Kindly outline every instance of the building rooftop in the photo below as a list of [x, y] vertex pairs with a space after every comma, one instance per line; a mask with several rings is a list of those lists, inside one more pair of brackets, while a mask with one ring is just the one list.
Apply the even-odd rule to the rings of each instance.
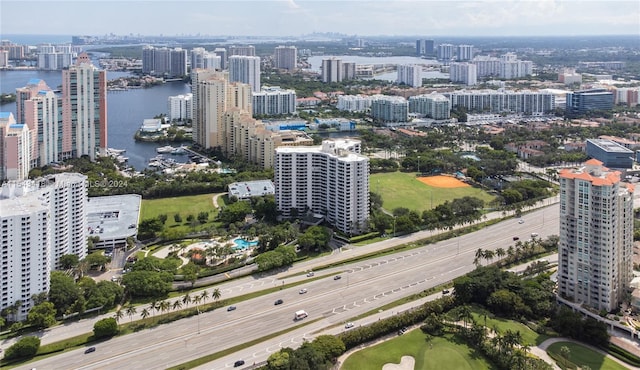
[[239, 199], [247, 199], [256, 196], [261, 196], [275, 194], [275, 186], [271, 180], [255, 180], [257, 181], [238, 182], [232, 183], [228, 185], [229, 194], [238, 198]]
[[587, 142], [595, 145], [603, 150], [607, 152], [614, 153], [627, 153], [633, 155], [633, 151], [617, 143], [610, 140], [600, 139], [587, 139]]
[[89, 197], [86, 208], [87, 216], [88, 237], [99, 236], [101, 240], [126, 239], [127, 237], [136, 235], [139, 221], [140, 209], [142, 197], [136, 194], [121, 195], [96, 197]]

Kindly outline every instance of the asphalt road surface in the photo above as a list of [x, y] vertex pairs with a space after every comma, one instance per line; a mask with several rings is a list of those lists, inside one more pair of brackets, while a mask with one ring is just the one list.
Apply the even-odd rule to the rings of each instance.
[[[84, 354], [84, 348], [67, 352], [23, 366], [17, 369], [161, 369], [247, 342], [287, 328], [299, 327], [283, 337], [267, 341], [252, 349], [250, 354], [241, 352], [213, 362], [201, 368], [215, 369], [231, 367], [236, 359], [244, 358], [248, 365], [265, 360], [269, 354], [283, 346], [297, 347], [304, 338], [310, 339], [325, 328], [344, 323], [351, 318], [408, 295], [420, 292], [473, 270], [475, 253], [478, 248], [495, 250], [500, 247], [505, 249], [514, 244], [513, 237], [517, 236], [522, 240], [529, 239], [532, 232], [543, 238], [558, 233], [558, 206], [554, 205], [522, 216], [523, 224], [513, 218], [471, 234], [395, 254], [350, 264], [333, 269], [318, 271], [315, 276], [327, 276], [313, 281], [304, 275], [286, 276], [296, 270], [311, 268], [313, 264], [273, 276], [258, 278], [249, 277], [217, 286], [226, 298], [279, 285], [286, 278], [286, 283], [309, 280], [307, 284], [287, 289], [236, 304], [237, 310], [229, 312], [224, 308], [96, 344], [96, 352]], [[66, 330], [56, 328], [49, 331], [55, 335], [43, 335], [49, 342], [54, 337], [64, 337], [91, 330], [96, 319], [86, 320], [84, 325], [71, 323]], [[308, 318], [299, 322], [293, 320], [294, 311], [305, 309], [309, 314]], [[342, 259], [360, 253], [357, 249], [339, 254]], [[309, 289], [305, 295], [297, 292], [302, 288]], [[278, 298], [285, 302], [280, 305], [273, 305]], [[339, 281], [332, 278], [337, 274], [343, 276]], [[130, 320], [126, 315], [122, 321]], [[371, 249], [361, 248], [367, 252]]]

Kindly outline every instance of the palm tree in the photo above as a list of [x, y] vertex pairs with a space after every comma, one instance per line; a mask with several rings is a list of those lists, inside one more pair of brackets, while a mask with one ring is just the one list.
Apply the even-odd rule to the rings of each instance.
[[560, 353], [561, 357], [565, 360], [565, 366], [569, 366], [568, 365], [570, 354], [570, 349], [566, 346], [562, 346], [560, 349]]
[[215, 288], [211, 294], [211, 298], [215, 301], [219, 300], [221, 297], [221, 292], [219, 288]]
[[514, 255], [515, 251], [513, 246], [509, 246], [506, 252], [507, 252], [507, 256], [509, 261], [511, 262], [514, 257]]
[[192, 300], [191, 297], [188, 292], [184, 295], [182, 299], [182, 303], [188, 307], [189, 303], [191, 303]]
[[130, 322], [132, 322], [132, 316], [137, 313], [137, 310], [135, 306], [131, 305], [129, 305], [126, 310], [126, 314], [130, 317]]
[[196, 295], [193, 299], [193, 301], [194, 305], [198, 306], [200, 303], [202, 299], [200, 295]]
[[182, 308], [182, 305], [180, 300], [177, 300], [173, 303], [172, 308], [173, 306], [173, 310], [178, 310]]
[[495, 254], [496, 254], [498, 258], [502, 259], [506, 254], [505, 249], [500, 247], [496, 249]]
[[147, 318], [150, 314], [149, 310], [146, 308], [144, 308], [141, 312], [141, 316], [143, 320]]
[[480, 248], [476, 251], [475, 256], [474, 263], [477, 267], [480, 266], [480, 261], [484, 256], [484, 251]]
[[118, 323], [123, 316], [124, 316], [124, 312], [120, 309], [118, 309], [115, 313], [114, 317]]
[[164, 312], [169, 310], [171, 306], [171, 305], [168, 301], [164, 300], [162, 300], [159, 304], [159, 306], [161, 313], [165, 313]]
[[207, 291], [208, 290], [204, 290], [200, 295], [200, 297], [205, 304], [206, 302], [206, 301], [209, 297], [209, 295]]
[[485, 250], [483, 254], [484, 254], [484, 258], [488, 261], [493, 259], [495, 255], [495, 252], [491, 250]]
[[150, 309], [151, 309], [153, 314], [155, 314], [155, 313], [159, 308], [158, 306], [159, 302], [154, 299], [150, 304]]

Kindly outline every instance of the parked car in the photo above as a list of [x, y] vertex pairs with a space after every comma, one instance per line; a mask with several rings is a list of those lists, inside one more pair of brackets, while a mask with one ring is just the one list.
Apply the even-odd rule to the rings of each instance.
[[235, 361], [234, 366], [235, 367], [239, 367], [244, 365], [245, 363], [245, 361], [243, 360], [237, 360], [239, 361]]
[[236, 310], [236, 306], [229, 306], [227, 309], [227, 311], [232, 311]]
[[300, 290], [299, 293], [299, 294], [303, 294], [307, 293], [307, 289], [305, 288], [304, 288]]
[[349, 329], [354, 327], [354, 324], [351, 322], [349, 322], [345, 324], [345, 329]]
[[446, 289], [445, 288], [442, 292], [443, 295], [449, 294], [450, 292], [450, 290]]
[[275, 305], [279, 305], [283, 303], [283, 300], [281, 299], [279, 299], [275, 301], [274, 304]]
[[84, 353], [86, 354], [91, 353], [96, 351], [96, 348], [94, 347], [90, 347], [86, 349]]
[[341, 279], [341, 276], [339, 275], [337, 275], [332, 279], [337, 280]]

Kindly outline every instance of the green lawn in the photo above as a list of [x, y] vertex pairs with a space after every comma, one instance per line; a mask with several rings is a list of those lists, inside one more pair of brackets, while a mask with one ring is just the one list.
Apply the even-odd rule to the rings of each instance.
[[557, 342], [548, 347], [547, 352], [555, 354], [557, 358], [561, 358], [560, 353], [562, 347], [564, 346], [568, 347], [570, 351], [569, 356], [569, 361], [578, 366], [588, 365], [591, 370], [623, 370], [627, 368], [599, 353], [592, 350], [584, 346], [570, 342]]
[[[200, 230], [205, 227], [213, 225], [213, 221], [217, 215], [217, 211], [213, 206], [213, 198], [214, 194], [203, 194], [201, 195], [185, 196], [145, 200], [143, 199], [141, 207], [141, 220], [156, 217], [161, 214], [167, 214], [167, 220], [164, 227], [167, 229], [175, 229], [179, 231], [188, 232], [192, 230], [189, 224], [186, 220], [187, 216], [191, 214], [195, 217], [201, 212], [209, 212], [209, 221], [204, 225], [199, 225], [195, 230]], [[174, 214], [180, 214], [182, 218], [182, 222], [178, 224], [174, 221]], [[218, 201], [219, 206], [224, 206], [225, 202], [224, 198], [219, 196]]]
[[[523, 344], [526, 344], [530, 346], [535, 346], [545, 341], [549, 336], [543, 334], [539, 334], [527, 326], [519, 322], [502, 318], [495, 317], [486, 311], [476, 307], [472, 307], [472, 314], [477, 323], [485, 326], [490, 329], [498, 328], [497, 329], [499, 333], [503, 334], [508, 330], [515, 332], [520, 332], [523, 340]], [[485, 321], [485, 312], [487, 313], [486, 318], [486, 324]]]
[[485, 201], [485, 205], [495, 198], [495, 197], [476, 187], [444, 188], [432, 187], [421, 182], [416, 177], [416, 173], [394, 172], [392, 173], [379, 173], [370, 175], [370, 190], [381, 195], [383, 202], [383, 208], [390, 211], [396, 208], [402, 207], [417, 211], [420, 213], [445, 202], [466, 196], [473, 196]]
[[420, 329], [415, 329], [401, 336], [379, 344], [356, 352], [348, 357], [341, 368], [343, 370], [380, 370], [384, 364], [389, 363], [399, 364], [402, 356], [414, 356], [416, 370], [439, 370], [443, 369], [470, 370], [492, 369], [491, 364], [479, 353], [467, 346], [456, 342], [455, 338], [449, 335], [442, 337], [432, 337], [428, 342], [424, 333]]

